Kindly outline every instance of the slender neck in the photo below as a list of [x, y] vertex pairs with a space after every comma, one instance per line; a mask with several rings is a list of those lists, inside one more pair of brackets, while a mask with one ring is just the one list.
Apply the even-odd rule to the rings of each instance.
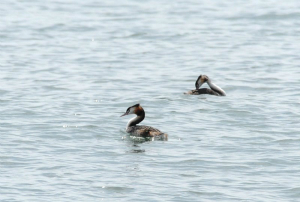
[[145, 114], [144, 110], [140, 110], [137, 114], [137, 116], [133, 118], [128, 122], [127, 127], [127, 128], [133, 126], [137, 125], [138, 124], [143, 121], [144, 117], [145, 119]]
[[216, 92], [220, 95], [222, 96], [226, 96], [226, 95], [225, 91], [215, 84], [211, 82], [210, 78], [207, 82], [209, 86], [212, 90]]

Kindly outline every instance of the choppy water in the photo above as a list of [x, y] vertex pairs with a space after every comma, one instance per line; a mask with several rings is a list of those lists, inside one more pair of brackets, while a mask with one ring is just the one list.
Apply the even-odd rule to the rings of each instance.
[[[300, 20], [300, 1], [221, 1], [96, 1], [4, 1], [0, 5], [0, 70], [0, 129], [1, 133], [0, 148], [0, 202], [11, 201], [201, 201], [298, 201], [300, 197], [300, 132], [299, 127], [300, 107]], [[154, 126], [169, 134], [169, 142], [158, 141], [134, 143], [126, 136], [125, 127], [129, 117], [119, 117], [130, 106], [139, 102], [146, 110], [146, 118], [142, 124]], [[200, 74], [206, 74], [227, 92], [227, 97], [203, 96], [187, 96], [182, 93], [194, 88], [194, 82]]]

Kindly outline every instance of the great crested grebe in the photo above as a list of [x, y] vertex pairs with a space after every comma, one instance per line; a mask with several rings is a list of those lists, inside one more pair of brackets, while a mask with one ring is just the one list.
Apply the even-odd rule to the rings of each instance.
[[[208, 76], [204, 75], [200, 75], [196, 81], [195, 84], [196, 89], [194, 90], [189, 91], [184, 94], [188, 94], [193, 95], [207, 94], [219, 96], [226, 96], [226, 95], [225, 91], [218, 86], [216, 84], [212, 83], [211, 79]], [[210, 89], [206, 88], [200, 88], [202, 85], [203, 84], [207, 82], [208, 86], [209, 84]]]
[[139, 103], [128, 108], [126, 111], [121, 117], [127, 115], [132, 114], [136, 114], [137, 116], [131, 119], [128, 123], [126, 127], [126, 132], [131, 134], [135, 136], [142, 137], [152, 137], [161, 139], [166, 140], [168, 139], [168, 135], [155, 128], [148, 126], [140, 125], [136, 125], [138, 124], [143, 121], [143, 120], [145, 117], [145, 112], [144, 110], [140, 105]]

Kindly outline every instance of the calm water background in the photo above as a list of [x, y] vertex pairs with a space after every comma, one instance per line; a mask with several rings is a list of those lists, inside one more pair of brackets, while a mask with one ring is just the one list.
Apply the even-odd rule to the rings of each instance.
[[[0, 85], [0, 133], [0, 202], [11, 201], [218, 201], [300, 201], [300, 131], [299, 127], [300, 109], [300, 1], [202, 1], [191, 0], [187, 1], [93, 1], [13, 1], [3, 0], [0, 6]], [[169, 142], [158, 141], [135, 143], [124, 132], [129, 117], [119, 117], [130, 106], [139, 102], [146, 110], [146, 118], [142, 124], [154, 126], [169, 134]], [[182, 93], [194, 88], [194, 83], [199, 74], [206, 74], [227, 92], [227, 97], [202, 96], [187, 96]]]

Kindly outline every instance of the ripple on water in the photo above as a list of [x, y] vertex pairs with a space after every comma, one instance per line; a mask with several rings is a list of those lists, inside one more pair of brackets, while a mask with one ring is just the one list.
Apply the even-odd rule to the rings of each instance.
[[[195, 1], [162, 3], [154, 0], [146, 3], [141, 1], [75, 1], [71, 3], [56, 2], [22, 1], [1, 4], [1, 41], [0, 110], [1, 117], [0, 130], [0, 201], [120, 201], [171, 201], [230, 201], [296, 201], [299, 197], [299, 114], [299, 44], [299, 1], [288, 2], [250, 1], [242, 4], [238, 1]], [[130, 106], [140, 102], [146, 111], [146, 118], [141, 124], [158, 128], [169, 135], [168, 141], [155, 141], [133, 138], [124, 131], [128, 119], [118, 117]], [[195, 80], [201, 74], [206, 74], [227, 93], [227, 97], [183, 95], [194, 88]]]

